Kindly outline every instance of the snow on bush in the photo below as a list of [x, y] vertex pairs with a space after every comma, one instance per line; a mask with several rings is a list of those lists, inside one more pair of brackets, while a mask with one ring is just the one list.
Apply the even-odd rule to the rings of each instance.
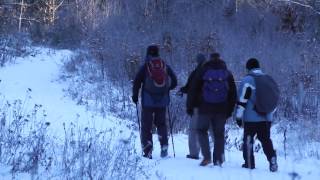
[[29, 173], [32, 178], [41, 179], [48, 179], [46, 178], [58, 179], [148, 179], [147, 167], [142, 164], [142, 160], [136, 151], [135, 144], [136, 135], [133, 132], [129, 135], [124, 135], [121, 130], [109, 129], [101, 131], [88, 127], [81, 129], [75, 124], [63, 125], [64, 133], [59, 137], [54, 137], [47, 133], [51, 123], [46, 121], [46, 112], [40, 104], [35, 104], [30, 110], [28, 102], [31, 97], [30, 95], [31, 89], [28, 89], [25, 100], [16, 100], [12, 102], [7, 101], [3, 95], [1, 95], [0, 104], [0, 160], [2, 164], [10, 167], [12, 178], [16, 177], [19, 173]]

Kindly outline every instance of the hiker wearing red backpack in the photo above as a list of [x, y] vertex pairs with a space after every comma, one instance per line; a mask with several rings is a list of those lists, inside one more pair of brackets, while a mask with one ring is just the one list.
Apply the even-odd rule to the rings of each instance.
[[152, 45], [147, 48], [147, 53], [144, 65], [141, 68], [134, 79], [132, 100], [136, 105], [138, 102], [138, 95], [141, 88], [141, 104], [142, 108], [141, 117], [141, 140], [143, 152], [143, 156], [147, 158], [152, 159], [153, 142], [152, 137], [152, 131], [153, 123], [156, 127], [161, 147], [161, 152], [160, 156], [165, 158], [168, 154], [168, 135], [166, 121], [166, 109], [169, 104], [170, 98], [169, 91], [173, 89], [177, 86], [177, 80], [176, 76], [172, 70], [159, 55], [159, 49], [157, 45]]
[[274, 172], [278, 169], [276, 152], [274, 149], [272, 141], [270, 138], [270, 131], [273, 112], [275, 111], [278, 102], [279, 96], [279, 90], [278, 86], [274, 80], [268, 75], [262, 72], [258, 59], [252, 58], [247, 61], [246, 66], [248, 73], [243, 79], [239, 87], [239, 94], [236, 111], [236, 121], [239, 127], [244, 127], [243, 148], [243, 156], [245, 163], [241, 166], [244, 168], [255, 169], [255, 161], [254, 157], [253, 146], [254, 137], [256, 134], [262, 145], [263, 150], [269, 162], [269, 167], [270, 171]]
[[[232, 73], [228, 70], [224, 61], [220, 59], [220, 55], [217, 53], [212, 53], [209, 60], [197, 73], [192, 83], [191, 88], [188, 94], [187, 103], [187, 113], [192, 117], [194, 113], [194, 109], [197, 105], [198, 99], [200, 96], [200, 102], [198, 105], [198, 114], [197, 125], [198, 136], [202, 154], [204, 156], [200, 166], [205, 166], [209, 164], [213, 161], [214, 165], [221, 166], [224, 161], [225, 128], [226, 121], [232, 114], [236, 101], [236, 87]], [[214, 147], [213, 158], [211, 155], [209, 143], [208, 132], [209, 127], [212, 129], [214, 137]]]

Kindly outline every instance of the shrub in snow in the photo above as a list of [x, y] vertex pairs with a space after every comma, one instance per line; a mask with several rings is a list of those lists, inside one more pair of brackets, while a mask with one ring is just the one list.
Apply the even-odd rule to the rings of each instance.
[[141, 165], [141, 157], [137, 155], [135, 147], [135, 135], [132, 133], [128, 138], [117, 138], [114, 130], [110, 129], [105, 131], [96, 131], [95, 129], [87, 128], [83, 130], [77, 129], [75, 125], [71, 124], [69, 128], [64, 127], [65, 135], [65, 140], [64, 144], [61, 148], [63, 149], [62, 156], [62, 170], [64, 178], [79, 179], [77, 178], [94, 179], [136, 179], [149, 177], [148, 176], [145, 171], [145, 167]]
[[16, 33], [18, 34], [11, 35], [5, 34], [7, 35], [1, 35], [0, 33], [0, 66], [2, 67], [8, 62], [12, 61], [14, 57], [23, 57], [31, 53], [31, 50], [27, 47], [30, 47], [31, 43], [31, 42], [28, 35], [23, 33]]
[[142, 164], [142, 160], [136, 151], [135, 146], [135, 141], [136, 137], [134, 134], [126, 135], [121, 132], [111, 129], [103, 131], [97, 131], [96, 129], [87, 127], [82, 129], [73, 124], [63, 126], [64, 130], [64, 136], [57, 138], [47, 133], [50, 126], [50, 122], [46, 122], [46, 113], [43, 109], [42, 105], [35, 104], [32, 109], [28, 111], [28, 100], [30, 96], [31, 89], [29, 89], [25, 100], [17, 100], [13, 102], [9, 102], [2, 96], [0, 104], [0, 162], [5, 165], [10, 166], [11, 172], [13, 178], [19, 173], [30, 173], [32, 178], [43, 179], [51, 178], [80, 179], [148, 179], [147, 167]]

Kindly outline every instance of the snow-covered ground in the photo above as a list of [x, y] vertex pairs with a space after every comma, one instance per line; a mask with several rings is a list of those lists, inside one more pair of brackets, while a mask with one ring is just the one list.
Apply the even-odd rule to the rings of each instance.
[[[116, 118], [111, 115], [105, 118], [86, 110], [85, 107], [77, 105], [71, 98], [65, 96], [63, 89], [68, 86], [63, 82], [59, 81], [59, 73], [63, 63], [73, 53], [67, 50], [53, 50], [42, 48], [37, 48], [38, 53], [33, 56], [29, 56], [25, 58], [18, 58], [15, 64], [10, 64], [5, 67], [0, 69], [0, 93], [9, 100], [22, 99], [26, 98], [26, 91], [30, 88], [30, 93], [31, 99], [27, 98], [27, 105], [42, 104], [46, 112], [47, 116], [46, 121], [51, 123], [49, 131], [53, 136], [59, 136], [63, 130], [63, 123], [68, 124], [72, 122], [81, 127], [89, 126], [99, 129], [113, 128], [118, 126]], [[186, 159], [184, 155], [188, 154], [187, 139], [187, 135], [175, 135], [174, 139], [176, 154], [174, 159], [171, 144], [169, 150], [170, 158], [162, 159], [159, 156], [159, 144], [155, 135], [154, 140], [155, 149], [153, 154], [154, 160], [143, 159], [144, 163], [153, 167], [151, 174], [151, 179], [186, 180], [190, 180], [194, 179], [201, 180], [209, 179], [228, 180], [236, 179], [285, 180], [295, 179], [289, 174], [298, 173], [296, 179], [311, 180], [320, 180], [320, 161], [313, 159], [303, 159], [297, 160], [293, 157], [289, 157], [285, 160], [282, 156], [278, 156], [279, 162], [279, 172], [273, 173], [269, 172], [268, 164], [263, 153], [256, 153], [256, 170], [249, 170], [241, 168], [242, 161], [242, 155], [240, 151], [226, 151], [226, 160], [222, 168], [213, 166], [203, 167], [199, 166], [200, 160], [194, 160]], [[0, 165], [0, 179], [10, 179], [9, 168], [4, 166]], [[23, 175], [16, 177], [16, 179], [27, 179], [31, 177], [23, 173]], [[137, 138], [136, 145], [139, 154], [140, 148], [140, 142]], [[120, 127], [124, 130], [130, 132], [126, 127]], [[47, 180], [47, 177], [42, 178]]]
[[[155, 141], [155, 146], [156, 144], [154, 155], [156, 160], [153, 161], [158, 162], [156, 169], [159, 175], [163, 175], [169, 180], [174, 180], [178, 179], [185, 180], [206, 180], [208, 179], [231, 180], [241, 179], [246, 180], [254, 179], [265, 180], [293, 180], [291, 173], [296, 173], [300, 177], [294, 180], [320, 180], [320, 161], [309, 159], [297, 160], [289, 157], [286, 161], [284, 157], [278, 157], [279, 171], [275, 173], [270, 172], [266, 158], [262, 152], [255, 154], [256, 165], [256, 169], [250, 170], [241, 168], [241, 164], [243, 163], [242, 152], [236, 150], [230, 151], [226, 151], [225, 154], [226, 161], [222, 167], [223, 168], [211, 165], [207, 167], [200, 167], [199, 165], [201, 160], [190, 160], [185, 158], [186, 154], [188, 154], [187, 137], [186, 135], [174, 135], [176, 156], [162, 161], [159, 155], [159, 143]], [[172, 148], [171, 145], [169, 154], [173, 156]], [[155, 174], [154, 177], [158, 177]]]
[[[65, 50], [56, 51], [44, 48], [36, 48], [36, 52], [35, 55], [24, 58], [17, 58], [16, 64], [9, 64], [4, 68], [0, 68], [0, 79], [2, 80], [0, 84], [0, 92], [6, 99], [10, 101], [18, 99], [26, 100], [27, 104], [25, 106], [31, 109], [34, 104], [41, 104], [47, 115], [47, 121], [51, 123], [51, 129], [55, 135], [59, 135], [63, 131], [63, 122], [67, 125], [72, 122], [82, 127], [89, 126], [91, 127], [102, 128], [112, 127], [114, 117], [109, 116], [108, 121], [90, 112], [86, 111], [85, 107], [79, 106], [68, 97], [66, 97], [63, 91], [65, 84], [59, 82], [59, 73], [64, 61], [68, 60], [72, 52]], [[26, 93], [30, 87], [31, 93]], [[30, 95], [31, 98], [26, 97]]]

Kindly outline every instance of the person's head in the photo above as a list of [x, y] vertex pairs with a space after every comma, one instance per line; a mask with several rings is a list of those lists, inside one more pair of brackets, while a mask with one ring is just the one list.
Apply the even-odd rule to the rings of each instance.
[[255, 58], [252, 58], [248, 59], [248, 60], [246, 64], [246, 68], [249, 72], [250, 71], [253, 69], [260, 68], [260, 64], [258, 60]]
[[149, 47], [148, 45], [147, 52], [147, 56], [155, 57], [159, 57], [159, 49], [157, 45], [150, 45]]
[[197, 53], [196, 59], [197, 65], [202, 65], [206, 60], [206, 58], [204, 54], [200, 53], [198, 55]]
[[216, 61], [220, 60], [220, 54], [218, 53], [214, 53], [210, 54], [210, 60], [212, 61]]

